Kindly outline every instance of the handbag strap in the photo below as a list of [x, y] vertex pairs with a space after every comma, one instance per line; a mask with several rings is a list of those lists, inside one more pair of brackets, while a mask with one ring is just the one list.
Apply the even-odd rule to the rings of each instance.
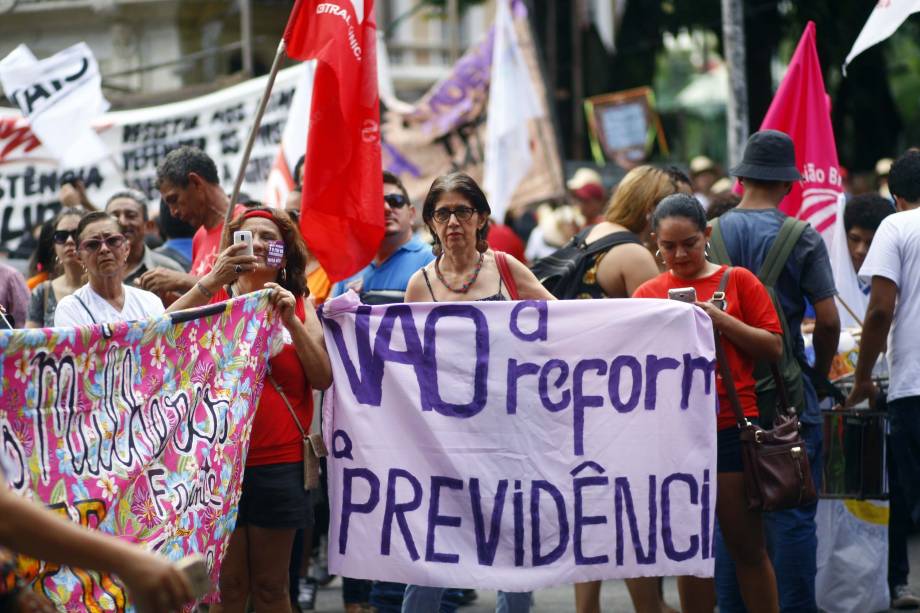
[[[717, 361], [729, 401], [736, 418], [739, 428], [747, 424], [739, 400], [733, 377], [730, 370], [722, 343], [721, 335], [716, 326], [714, 324], [713, 328]], [[731, 267], [727, 267], [718, 286], [718, 292], [724, 292], [727, 286], [731, 270]]]
[[93, 324], [97, 323], [93, 314], [84, 301], [77, 295], [73, 294], [74, 297], [79, 303], [89, 316]]
[[270, 371], [270, 367], [269, 366], [268, 377], [269, 381], [281, 397], [285, 405], [288, 409], [294, 421], [304, 440], [308, 440], [308, 436], [302, 425], [286, 395], [273, 377]]
[[509, 296], [512, 300], [519, 300], [520, 298], [515, 280], [511, 271], [510, 266], [507, 261], [507, 254], [501, 251], [495, 251], [494, 253], [496, 262], [501, 278], [508, 290]]

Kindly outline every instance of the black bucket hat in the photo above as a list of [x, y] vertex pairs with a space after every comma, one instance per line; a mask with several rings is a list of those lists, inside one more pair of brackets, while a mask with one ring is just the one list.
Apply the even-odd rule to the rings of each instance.
[[794, 143], [788, 135], [776, 130], [762, 130], [751, 135], [746, 145], [742, 161], [729, 172], [733, 176], [758, 180], [782, 182], [787, 181], [798, 181], [803, 179], [796, 166]]

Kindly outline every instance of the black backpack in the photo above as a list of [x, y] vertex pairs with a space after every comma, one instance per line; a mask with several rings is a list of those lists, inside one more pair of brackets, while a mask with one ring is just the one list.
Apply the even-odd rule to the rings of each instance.
[[607, 251], [617, 245], [631, 243], [642, 244], [633, 232], [613, 232], [587, 245], [584, 241], [594, 226], [590, 226], [577, 234], [567, 243], [552, 254], [536, 261], [530, 269], [544, 287], [558, 299], [574, 299], [582, 285], [582, 278], [593, 260], [591, 256]]
[[[779, 319], [783, 334], [783, 354], [777, 366], [784, 383], [788, 402], [801, 416], [805, 409], [805, 399], [802, 367], [795, 355], [793, 338], [774, 287], [784, 267], [796, 244], [808, 225], [805, 221], [787, 217], [765, 257], [757, 276], [766, 289]], [[762, 360], [755, 362], [754, 375], [756, 383], [756, 393], [761, 425], [773, 424], [779, 397], [770, 363]], [[720, 264], [732, 265], [722, 236], [718, 217], [710, 222], [712, 233], [710, 237], [711, 261]]]

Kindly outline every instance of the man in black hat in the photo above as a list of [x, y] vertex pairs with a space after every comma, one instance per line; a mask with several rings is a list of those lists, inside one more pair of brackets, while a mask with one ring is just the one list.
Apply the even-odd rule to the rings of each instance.
[[[733, 265], [744, 267], [757, 274], [788, 216], [777, 209], [796, 181], [803, 179], [796, 166], [794, 143], [787, 134], [773, 130], [765, 130], [753, 134], [748, 141], [742, 162], [730, 171], [744, 186], [744, 195], [739, 206], [720, 217], [719, 223], [726, 251]], [[816, 317], [813, 339], [815, 358], [813, 377], [819, 380], [827, 377], [838, 342], [840, 323], [834, 299], [836, 292], [829, 256], [821, 235], [808, 225], [798, 239], [773, 287], [783, 311], [793, 343], [793, 351], [798, 362], [805, 365], [804, 343], [800, 330], [807, 301], [813, 305]], [[796, 509], [764, 514], [782, 610], [802, 612], [817, 611], [815, 590], [817, 537], [815, 519], [816, 503]], [[816, 487], [820, 484], [821, 419], [816, 391], [808, 376], [803, 378], [803, 399], [800, 407], [802, 430]], [[719, 555], [716, 573], [720, 610], [733, 611], [741, 601], [735, 584], [734, 569], [727, 555]], [[716, 543], [724, 553], [724, 544]]]

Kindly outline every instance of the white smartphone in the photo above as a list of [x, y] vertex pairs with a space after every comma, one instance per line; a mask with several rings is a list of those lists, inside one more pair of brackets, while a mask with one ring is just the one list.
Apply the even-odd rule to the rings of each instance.
[[669, 299], [692, 303], [696, 302], [696, 293], [695, 288], [689, 287], [683, 288], [669, 289], [668, 296]]
[[181, 559], [174, 564], [185, 576], [191, 586], [193, 594], [196, 599], [200, 599], [206, 595], [211, 591], [211, 585], [206, 558], [200, 554], [192, 554]]
[[234, 231], [233, 240], [233, 244], [243, 243], [247, 244], [247, 248], [240, 253], [243, 255], [253, 255], [252, 240], [252, 235], [251, 231], [243, 230]]

